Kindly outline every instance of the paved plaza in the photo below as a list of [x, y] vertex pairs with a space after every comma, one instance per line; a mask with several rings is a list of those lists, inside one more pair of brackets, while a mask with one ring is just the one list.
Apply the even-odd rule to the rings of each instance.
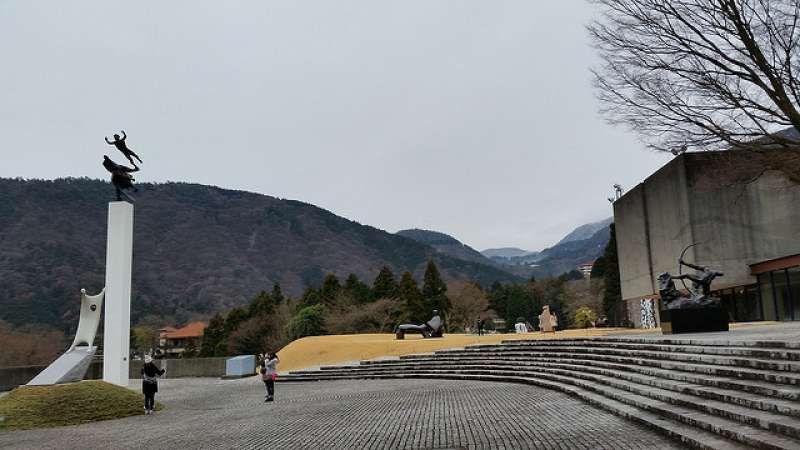
[[676, 443], [637, 425], [563, 394], [531, 386], [500, 383], [440, 380], [383, 380], [292, 383], [277, 384], [277, 402], [263, 404], [263, 384], [255, 378], [229, 381], [203, 379], [163, 380], [158, 398], [168, 408], [152, 416], [143, 416], [55, 429], [0, 433], [0, 448], [50, 449], [131, 448], [152, 450], [189, 448], [254, 449], [258, 448], [307, 449], [333, 448], [350, 449], [447, 449], [466, 448], [517, 449], [663, 449], [681, 448]]

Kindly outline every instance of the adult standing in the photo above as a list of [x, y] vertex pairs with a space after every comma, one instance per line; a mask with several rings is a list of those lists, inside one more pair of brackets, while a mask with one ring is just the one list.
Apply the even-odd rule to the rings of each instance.
[[165, 369], [159, 369], [153, 362], [153, 357], [146, 354], [144, 359], [145, 363], [141, 369], [142, 379], [142, 388], [145, 399], [144, 402], [145, 415], [149, 415], [153, 413], [155, 406], [155, 395], [158, 391], [158, 377], [165, 374]]
[[277, 376], [277, 365], [279, 361], [277, 354], [271, 352], [266, 355], [262, 362], [261, 373], [263, 382], [265, 383], [267, 394], [266, 392], [265, 402], [270, 402], [274, 400], [274, 383]]

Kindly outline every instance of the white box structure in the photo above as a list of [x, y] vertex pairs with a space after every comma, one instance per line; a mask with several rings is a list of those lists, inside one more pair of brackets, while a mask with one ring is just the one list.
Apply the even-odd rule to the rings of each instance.
[[103, 381], [127, 387], [129, 378], [130, 312], [133, 241], [133, 205], [124, 201], [109, 202], [106, 263], [105, 296], [105, 314], [103, 338]]

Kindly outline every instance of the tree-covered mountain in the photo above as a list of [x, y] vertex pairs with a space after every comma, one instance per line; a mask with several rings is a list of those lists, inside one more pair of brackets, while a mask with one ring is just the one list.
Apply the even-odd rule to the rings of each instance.
[[447, 234], [435, 231], [416, 229], [400, 230], [395, 234], [413, 239], [421, 243], [431, 246], [439, 252], [457, 259], [488, 265], [495, 265], [495, 263], [474, 249]]
[[[420, 280], [428, 259], [433, 259], [446, 279], [474, 280], [487, 286], [496, 281], [519, 281], [517, 277], [495, 267], [450, 257], [418, 241], [354, 222], [317, 207], [302, 202], [196, 184], [140, 184], [135, 207], [132, 317], [135, 321], [151, 314], [169, 321], [180, 322], [246, 303], [258, 292], [279, 283], [289, 295], [298, 296], [305, 287], [319, 285], [328, 272], [345, 279], [351, 272], [370, 284], [384, 264], [399, 274], [408, 269]], [[32, 180], [0, 179], [0, 319], [14, 323], [46, 323], [68, 330], [76, 326], [80, 288], [95, 293], [103, 288], [107, 208], [114, 191], [107, 182], [87, 179]]]

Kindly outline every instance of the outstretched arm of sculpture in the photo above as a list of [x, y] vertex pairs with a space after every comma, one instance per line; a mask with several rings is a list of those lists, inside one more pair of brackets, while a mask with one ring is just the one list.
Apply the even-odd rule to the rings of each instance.
[[106, 141], [108, 145], [114, 145], [114, 142], [110, 141], [107, 136], [106, 138], [105, 136], [105, 141]]
[[696, 270], [700, 270], [700, 271], [704, 270], [704, 267], [700, 266], [690, 263], [685, 262], [684, 260], [680, 259], [679, 262], [680, 264], [691, 268]]
[[127, 137], [124, 131], [125, 130], [121, 130], [122, 136], [121, 140], [124, 141], [125, 141]]

